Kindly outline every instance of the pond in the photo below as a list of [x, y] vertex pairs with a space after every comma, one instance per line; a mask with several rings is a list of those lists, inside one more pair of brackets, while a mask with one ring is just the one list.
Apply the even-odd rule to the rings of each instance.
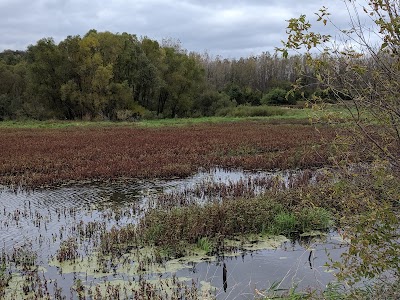
[[[186, 179], [161, 180], [122, 180], [118, 182], [77, 184], [35, 191], [13, 191], [3, 188], [0, 193], [0, 240], [5, 254], [17, 261], [14, 257], [31, 255], [39, 267], [41, 279], [46, 281], [48, 290], [55, 295], [56, 291], [68, 298], [78, 298], [77, 293], [72, 292], [71, 287], [77, 286], [77, 281], [87, 289], [100, 286], [103, 290], [112, 285], [133, 285], [145, 280], [155, 285], [160, 284], [170, 285], [166, 280], [173, 279], [191, 286], [195, 285], [206, 293], [219, 299], [253, 299], [257, 290], [260, 295], [274, 283], [280, 282], [279, 288], [286, 289], [296, 286], [300, 289], [308, 287], [322, 288], [333, 279], [333, 273], [324, 265], [330, 258], [337, 260], [346, 248], [345, 244], [335, 232], [301, 237], [294, 242], [280, 236], [271, 243], [261, 243], [262, 237], [254, 240], [247, 250], [216, 257], [200, 256], [163, 263], [157, 267], [149, 267], [150, 262], [144, 263], [152, 255], [147, 256], [148, 249], [138, 249], [136, 255], [123, 254], [115, 260], [104, 259], [102, 270], [98, 270], [100, 257], [96, 255], [99, 234], [103, 231], [138, 221], [148, 207], [164, 207], [177, 204], [182, 205], [182, 199], [187, 203], [193, 201], [202, 202], [228, 197], [252, 197], [272, 188], [286, 189], [306, 181], [312, 185], [324, 178], [325, 170], [299, 171], [256, 172], [215, 168], [208, 171], [203, 170]], [[66, 262], [60, 263], [56, 262], [57, 251], [71, 238], [76, 239], [79, 256], [75, 264]], [[8, 299], [23, 298], [21, 276], [15, 276], [7, 292]], [[27, 271], [17, 267], [14, 274], [25, 275]], [[95, 299], [93, 292], [87, 299]]]

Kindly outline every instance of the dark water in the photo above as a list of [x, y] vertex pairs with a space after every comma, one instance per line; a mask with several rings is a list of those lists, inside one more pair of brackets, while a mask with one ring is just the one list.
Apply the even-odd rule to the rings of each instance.
[[[325, 239], [307, 241], [285, 242], [280, 248], [273, 250], [261, 250], [245, 254], [241, 256], [224, 258], [221, 262], [193, 264], [193, 269], [186, 269], [178, 272], [178, 276], [183, 276], [188, 277], [195, 276], [202, 281], [210, 282], [212, 286], [216, 288], [216, 294], [218, 299], [253, 299], [257, 289], [262, 295], [273, 285], [279, 283], [279, 288], [285, 290], [292, 288], [296, 288], [299, 290], [310, 287], [324, 289], [328, 283], [334, 279], [333, 274], [328, 268], [324, 266], [329, 260], [327, 254], [328, 252], [331, 259], [338, 260], [345, 249], [343, 244], [334, 232]], [[226, 281], [224, 274], [226, 271]]]
[[[19, 191], [13, 192], [3, 188], [0, 194], [0, 242], [5, 253], [10, 253], [27, 248], [37, 253], [37, 263], [45, 268], [43, 274], [45, 278], [57, 281], [67, 296], [77, 276], [83, 279], [85, 284], [95, 283], [99, 280], [85, 274], [61, 274], [59, 268], [49, 265], [49, 261], [53, 259], [62, 241], [74, 236], [79, 228], [91, 222], [97, 222], [106, 229], [136, 222], [153, 198], [162, 193], [180, 192], [191, 189], [206, 182], [234, 183], [240, 180], [251, 178], [279, 177], [284, 185], [289, 185], [292, 177], [297, 176], [300, 172], [258, 173], [237, 171], [233, 172], [217, 169], [207, 172], [201, 172], [187, 179], [121, 182], [84, 184], [32, 192]], [[280, 288], [286, 289], [295, 286], [321, 288], [334, 278], [324, 265], [328, 261], [327, 252], [334, 259], [338, 259], [344, 248], [339, 238], [333, 233], [325, 238], [282, 243], [281, 247], [274, 250], [266, 250], [244, 253], [234, 257], [219, 258], [211, 262], [192, 263], [190, 267], [160, 275], [146, 274], [148, 278], [172, 276], [173, 272], [177, 277], [193, 278], [198, 284], [209, 283], [218, 299], [252, 299], [256, 289], [262, 292], [274, 283], [281, 281]], [[89, 240], [81, 240], [79, 252], [83, 255], [97, 250], [96, 246]], [[128, 274], [114, 272], [112, 276], [108, 275], [101, 280], [127, 280]], [[308, 180], [315, 181], [315, 175], [311, 175]], [[257, 191], [262, 193], [263, 187], [258, 187]]]

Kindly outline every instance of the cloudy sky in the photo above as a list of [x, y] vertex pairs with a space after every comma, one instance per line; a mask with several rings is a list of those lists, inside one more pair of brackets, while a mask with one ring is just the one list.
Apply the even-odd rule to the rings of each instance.
[[[99, 31], [126, 32], [159, 40], [163, 38], [179, 39], [186, 50], [201, 52], [207, 51], [213, 55], [221, 55], [225, 57], [236, 57], [260, 54], [264, 51], [274, 52], [274, 47], [280, 46], [280, 41], [285, 35], [286, 20], [298, 16], [302, 13], [312, 16], [325, 2], [320, 0], [210, 0], [0, 0], [0, 51], [5, 49], [22, 50], [44, 37], [53, 37], [57, 43], [70, 35], [84, 35], [89, 29], [95, 29]], [[325, 0], [337, 21], [342, 22], [347, 16], [341, 0]]]

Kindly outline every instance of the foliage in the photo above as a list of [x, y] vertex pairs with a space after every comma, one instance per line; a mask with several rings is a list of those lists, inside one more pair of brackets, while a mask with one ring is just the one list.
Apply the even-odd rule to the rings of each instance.
[[140, 107], [173, 117], [177, 115], [184, 116], [190, 112], [195, 96], [203, 85], [204, 79], [202, 69], [196, 58], [170, 46], [162, 47], [156, 42], [146, 38], [140, 41], [135, 36], [126, 33], [118, 34], [91, 30], [83, 36], [69, 36], [57, 45], [52, 38], [39, 40], [35, 45], [31, 45], [25, 53], [5, 51], [0, 56], [0, 86], [0, 118], [16, 118], [21, 115], [36, 119], [103, 119], [114, 120], [124, 118], [129, 115], [129, 109], [133, 117], [139, 113], [134, 107]]
[[[0, 128], [29, 129], [45, 128], [50, 129], [93, 127], [138, 127], [154, 128], [176, 126], [188, 126], [205, 123], [214, 123], [245, 122], [256, 119], [252, 117], [237, 117], [217, 116], [207, 117], [166, 119], [156, 115], [157, 112], [145, 110], [140, 119], [135, 119], [136, 122], [127, 121], [113, 122], [105, 120], [90, 121], [76, 120], [58, 120], [54, 119], [41, 121], [32, 119], [6, 120], [0, 122]], [[284, 109], [285, 114], [265, 117], [259, 117], [255, 118], [265, 123], [274, 124], [293, 124], [310, 125], [310, 115], [322, 122], [324, 121], [323, 117], [325, 117], [328, 112], [333, 115], [341, 117], [337, 119], [346, 122], [351, 116], [347, 109], [338, 105], [334, 105], [324, 106], [323, 110], [314, 105], [312, 108], [304, 108], [304, 104], [298, 108]], [[331, 118], [326, 121], [330, 121]], [[272, 108], [277, 109], [277, 107]]]
[[[301, 55], [284, 60], [275, 54], [264, 53], [246, 58], [223, 60], [218, 56], [213, 59], [207, 54], [188, 53], [173, 41], [159, 43], [146, 37], [139, 39], [133, 34], [90, 31], [83, 36], [69, 36], [58, 44], [51, 38], [45, 38], [32, 45], [25, 51], [16, 51], [6, 50], [0, 53], [0, 119], [12, 119], [31, 118], [35, 119], [104, 120], [136, 119], [137, 112], [129, 112], [132, 106], [139, 106], [144, 108], [142, 116], [154, 118], [163, 118], [211, 116], [221, 109], [238, 105], [247, 105], [256, 106], [261, 104], [262, 95], [274, 88], [289, 89], [296, 80], [301, 79], [305, 82], [310, 74], [303, 75], [298, 72], [296, 66], [305, 66], [305, 59]], [[288, 99], [290, 104], [303, 97], [298, 93]], [[312, 93], [315, 89], [310, 86], [306, 91]]]
[[333, 216], [327, 209], [320, 207], [302, 207], [297, 213], [293, 212], [281, 212], [275, 216], [273, 225], [272, 226], [272, 233], [279, 234], [286, 234], [301, 233], [308, 232], [314, 230], [327, 230], [333, 226]]
[[[365, 213], [355, 216], [345, 236], [350, 239], [350, 250], [343, 255], [343, 263], [338, 262], [334, 264], [339, 270], [338, 277], [352, 285], [362, 280], [375, 278], [392, 271], [396, 277], [399, 273], [399, 263], [398, 254], [400, 250], [398, 234], [399, 230], [398, 205], [400, 191], [392, 186], [398, 186], [400, 166], [400, 123], [399, 54], [400, 39], [398, 30], [400, 23], [400, 9], [398, 1], [374, 0], [363, 4], [358, 1], [344, 1], [349, 15], [349, 28], [339, 28], [334, 41], [331, 36], [312, 31], [313, 25], [304, 15], [289, 20], [288, 29], [288, 39], [279, 50], [286, 58], [291, 50], [304, 50], [309, 67], [313, 70], [316, 83], [348, 108], [352, 116], [352, 122], [348, 128], [351, 133], [348, 137], [338, 136], [337, 143], [341, 155], [335, 157], [340, 167], [348, 162], [348, 158], [363, 147], [367, 150], [368, 155], [374, 163], [361, 175], [366, 178], [364, 185], [357, 185], [349, 195], [349, 202], [359, 203], [367, 208]], [[324, 6], [317, 14], [317, 21], [326, 26], [333, 24], [333, 18]], [[355, 176], [360, 176], [354, 169], [344, 181], [348, 184], [353, 184]], [[373, 22], [365, 28], [362, 20], [363, 13]], [[378, 39], [378, 47], [374, 46], [368, 37], [372, 35]], [[302, 87], [301, 82], [296, 87]]]
[[211, 254], [212, 250], [212, 243], [209, 238], [205, 237], [201, 237], [197, 242], [197, 247], [202, 250], [205, 251], [206, 254]]
[[8, 269], [8, 263], [7, 258], [4, 252], [2, 252], [0, 258], [0, 296], [4, 297], [5, 289], [7, 288], [8, 284], [11, 279], [11, 273]]
[[[336, 100], [355, 110], [352, 114], [353, 120], [353, 143], [359, 142], [368, 144], [372, 153], [398, 167], [400, 143], [400, 125], [398, 83], [399, 72], [398, 55], [399, 38], [394, 29], [399, 26], [399, 6], [395, 1], [378, 1], [371, 1], [364, 7], [362, 12], [358, 11], [359, 7], [357, 1], [345, 1], [351, 21], [349, 29], [340, 28], [339, 36], [335, 41], [344, 41], [340, 46], [334, 44], [329, 35], [323, 35], [312, 31], [312, 23], [307, 20], [305, 15], [290, 20], [288, 27], [288, 39], [280, 50], [286, 57], [289, 50], [303, 49], [309, 66], [313, 69], [315, 79], [317, 84], [334, 96]], [[366, 30], [359, 21], [361, 13], [367, 13], [374, 23], [368, 30], [375, 33], [380, 43], [380, 48], [372, 46], [366, 36]], [[318, 21], [327, 26], [331, 21], [329, 11], [324, 7], [317, 13]], [[353, 44], [346, 44], [345, 40], [354, 40]], [[315, 55], [313, 51], [319, 51], [320, 55]], [[371, 120], [378, 126], [371, 126]], [[298, 88], [303, 85], [299, 81]]]
[[312, 299], [311, 294], [303, 292], [301, 292], [297, 290], [297, 286], [292, 287], [288, 290], [280, 288], [281, 282], [277, 281], [278, 282], [273, 282], [267, 290], [261, 292], [261, 291], [256, 290], [258, 295], [262, 297], [263, 298], [256, 298], [259, 299], [263, 299], [267, 300], [271, 299], [286, 300], [293, 300]]
[[[155, 245], [173, 256], [187, 255], [186, 250], [189, 244], [208, 250], [219, 251], [224, 247], [223, 239], [232, 237], [255, 234], [277, 234], [296, 235], [314, 230], [326, 231], [330, 229], [333, 224], [333, 219], [345, 216], [344, 219], [350, 218], [355, 214], [360, 214], [369, 209], [359, 203], [353, 203], [353, 208], [350, 213], [349, 206], [346, 202], [349, 193], [356, 185], [345, 186], [342, 190], [337, 188], [336, 184], [329, 180], [317, 186], [304, 184], [285, 190], [279, 187], [269, 188], [259, 197], [252, 196], [248, 197], [245, 190], [237, 190], [229, 196], [222, 191], [230, 188], [222, 185], [218, 191], [214, 186], [207, 187], [218, 195], [221, 190], [221, 201], [207, 194], [205, 202], [201, 204], [188, 200], [188, 193], [168, 195], [155, 199], [156, 206], [147, 211], [137, 226], [132, 224], [107, 232], [103, 237], [105, 245], [119, 242], [120, 246], [136, 244]], [[105, 246], [105, 254], [113, 250]], [[343, 219], [339, 226], [345, 226]]]
[[232, 85], [228, 85], [225, 89], [227, 94], [230, 98], [230, 100], [240, 105], [248, 104], [249, 105], [258, 105], [260, 104], [261, 92], [253, 89], [249, 87], [241, 87], [235, 84], [230, 84]]
[[216, 112], [222, 109], [228, 109], [236, 106], [236, 102], [229, 99], [228, 95], [224, 93], [220, 93], [215, 91], [210, 90], [204, 92], [200, 95], [194, 100], [193, 111], [193, 116], [212, 116], [216, 114]]
[[[218, 243], [218, 239], [232, 237], [238, 234], [256, 234], [265, 233], [278, 235], [283, 234], [302, 233], [300, 221], [306, 220], [307, 216], [303, 217], [302, 213], [309, 213], [309, 210], [299, 210], [298, 216], [289, 211], [297, 209], [293, 206], [285, 207], [286, 205], [268, 194], [268, 196], [249, 199], [238, 199], [226, 200], [220, 203], [208, 203], [204, 206], [196, 204], [180, 207], [175, 207], [168, 210], [155, 209], [148, 211], [138, 226], [137, 236], [143, 243], [171, 249], [180, 248], [182, 242], [188, 244], [197, 244], [202, 249], [211, 249], [210, 240]], [[304, 227], [310, 230], [329, 229], [329, 227], [320, 228], [320, 223], [326, 222], [325, 226], [331, 225], [333, 220], [318, 219], [319, 213], [314, 213], [315, 219]], [[314, 208], [313, 210], [322, 210], [322, 208]]]
[[289, 95], [287, 91], [281, 88], [274, 88], [265, 95], [263, 97], [261, 101], [262, 104], [269, 105], [281, 105], [296, 104], [296, 100], [293, 96]]
[[297, 222], [296, 217], [293, 213], [287, 212], [282, 212], [280, 213], [279, 213], [275, 216], [272, 228], [272, 232], [276, 234], [285, 234], [287, 235], [292, 233], [296, 231], [296, 226]]
[[300, 212], [298, 216], [298, 220], [300, 231], [305, 232], [310, 231], [316, 229], [322, 230], [326, 230], [330, 228], [334, 225], [332, 222], [333, 218], [332, 213], [326, 209], [321, 207], [304, 207]]

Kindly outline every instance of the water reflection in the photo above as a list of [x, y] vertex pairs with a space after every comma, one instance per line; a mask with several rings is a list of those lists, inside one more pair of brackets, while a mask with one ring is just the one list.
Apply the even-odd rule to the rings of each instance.
[[223, 287], [225, 294], [227, 291], [227, 269], [225, 261], [223, 264]]
[[331, 260], [339, 260], [341, 255], [346, 249], [346, 245], [338, 238], [335, 231], [324, 237], [307, 238], [307, 248], [304, 243], [298, 240], [286, 242], [274, 250], [266, 250], [244, 253], [229, 257], [221, 257], [219, 262], [205, 262], [195, 264], [192, 269], [186, 269], [177, 272], [177, 276], [190, 277], [194, 272], [199, 281], [208, 281], [216, 290], [217, 299], [253, 299], [257, 289], [260, 294], [267, 294], [268, 288], [278, 284], [277, 288], [283, 292], [295, 287], [299, 289], [314, 288], [324, 289], [326, 284], [334, 280], [333, 272], [324, 265]]
[[[314, 183], [324, 171], [310, 172], [301, 171], [271, 172], [259, 172], [229, 171], [217, 168], [209, 171], [202, 171], [186, 179], [142, 181], [135, 180], [107, 183], [78, 184], [46, 190], [13, 192], [4, 188], [0, 192], [0, 240], [6, 253], [27, 246], [38, 253], [38, 261], [46, 270], [47, 278], [57, 280], [65, 291], [69, 290], [77, 276], [89, 282], [99, 282], [98, 278], [77, 272], [64, 275], [59, 268], [49, 265], [49, 261], [54, 257], [62, 241], [75, 236], [93, 222], [99, 222], [101, 226], [108, 230], [115, 227], [137, 222], [149, 205], [156, 205], [160, 195], [175, 195], [193, 201], [205, 201], [215, 194], [221, 196], [222, 190], [235, 195], [239, 186], [244, 192], [257, 194], [269, 188], [269, 184], [278, 184], [287, 189], [297, 181]], [[289, 288], [294, 282], [301, 287], [324, 285], [333, 278], [324, 266], [328, 259], [326, 249], [333, 258], [338, 258], [343, 249], [339, 241], [332, 239], [333, 234], [325, 239], [303, 238], [294, 242], [284, 243], [279, 249], [237, 253], [229, 257], [221, 257], [215, 262], [192, 263], [192, 267], [175, 271], [177, 277], [192, 278], [199, 282], [208, 282], [217, 289], [216, 294], [218, 299], [245, 299], [250, 295], [254, 295], [254, 290], [266, 288], [277, 280], [281, 280], [282, 288]], [[109, 280], [138, 280], [136, 276], [117, 271], [116, 266], [105, 266], [105, 269], [111, 269], [112, 273], [102, 278]], [[84, 253], [96, 250], [96, 245], [89, 239], [81, 238], [79, 253]], [[214, 184], [218, 184], [224, 189], [216, 190]], [[147, 278], [154, 278], [149, 273]]]

